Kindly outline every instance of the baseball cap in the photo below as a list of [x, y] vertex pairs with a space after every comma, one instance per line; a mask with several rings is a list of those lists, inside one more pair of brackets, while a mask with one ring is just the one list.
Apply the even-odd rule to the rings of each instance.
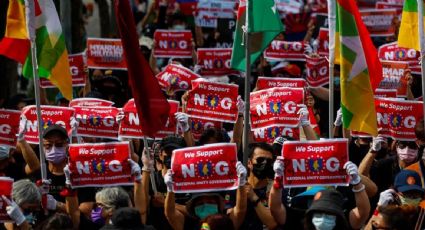
[[49, 127], [44, 130], [43, 134], [43, 138], [45, 138], [49, 135], [56, 132], [65, 138], [69, 138], [67, 133], [66, 129], [59, 125], [53, 124], [55, 125], [50, 125]]
[[165, 150], [172, 150], [186, 147], [186, 144], [183, 138], [178, 136], [170, 135], [172, 136], [168, 136], [162, 139], [160, 143], [160, 149]]
[[417, 172], [410, 170], [401, 170], [396, 176], [394, 184], [396, 190], [399, 192], [418, 191], [424, 194], [424, 190], [421, 186], [421, 181], [420, 177]]

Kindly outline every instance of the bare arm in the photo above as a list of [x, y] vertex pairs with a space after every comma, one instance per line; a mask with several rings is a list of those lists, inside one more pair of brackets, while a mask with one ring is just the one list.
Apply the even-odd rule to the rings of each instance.
[[66, 199], [65, 207], [66, 205], [66, 210], [68, 214], [71, 218], [73, 225], [73, 229], [77, 230], [78, 228], [79, 230], [80, 219], [81, 211], [80, 213], [78, 201], [78, 197], [76, 195], [74, 196], [68, 196], [64, 199]]
[[374, 160], [376, 156], [375, 157], [375, 153], [372, 153], [370, 150], [366, 155], [361, 162], [359, 166], [359, 172], [360, 174], [365, 176], [366, 177], [370, 177], [370, 170]]
[[234, 124], [232, 140], [231, 139], [231, 143], [236, 143], [237, 147], [238, 152], [239, 151], [241, 147], [242, 143], [243, 129], [243, 123], [244, 117], [242, 116], [238, 116], [236, 123]]
[[312, 125], [304, 125], [306, 126], [302, 126], [303, 130], [307, 140], [317, 140], [318, 138], [315, 131], [314, 130], [311, 126]]
[[26, 174], [28, 175], [33, 173], [40, 169], [40, 162], [34, 151], [28, 143], [24, 139], [18, 142], [18, 146], [21, 148], [23, 157], [26, 163], [25, 170]]
[[245, 187], [240, 187], [237, 189], [236, 202], [236, 206], [229, 211], [229, 216], [232, 221], [235, 228], [235, 229], [239, 229], [243, 222], [245, 218], [247, 207], [247, 193]]
[[272, 186], [269, 197], [269, 205], [271, 213], [271, 214], [276, 222], [280, 225], [284, 225], [286, 221], [286, 210], [283, 204], [281, 199], [282, 195], [282, 188], [275, 188], [275, 186]]
[[263, 224], [267, 226], [268, 229], [273, 229], [277, 227], [277, 224], [272, 215], [270, 209], [266, 207], [260, 202], [258, 202], [259, 197], [257, 196], [251, 186], [248, 197], [249, 201], [256, 204], [255, 206], [255, 210], [257, 215]]
[[369, 198], [375, 196], [378, 191], [378, 188], [374, 182], [369, 178], [363, 175], [359, 175], [361, 176], [361, 180], [362, 182], [365, 186], [365, 190]]
[[164, 209], [165, 215], [171, 226], [173, 226], [175, 230], [183, 230], [184, 228], [184, 216], [181, 212], [176, 209], [175, 200], [175, 196], [174, 192], [167, 192], [167, 194], [165, 200]]
[[[349, 221], [350, 225], [353, 229], [357, 229], [361, 228], [366, 221], [369, 216], [370, 209], [370, 205], [368, 197], [366, 192], [363, 188], [363, 190], [359, 192], [355, 192], [356, 208], [352, 209], [349, 214]], [[353, 186], [353, 190], [357, 190], [361, 189], [362, 186], [365, 186], [361, 183], [358, 184]]]
[[320, 99], [324, 101], [329, 101], [329, 89], [322, 87], [319, 87], [315, 88], [309, 88], [310, 92]]

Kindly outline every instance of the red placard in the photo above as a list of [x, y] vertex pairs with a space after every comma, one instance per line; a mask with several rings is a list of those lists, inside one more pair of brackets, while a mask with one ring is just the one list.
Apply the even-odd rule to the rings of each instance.
[[298, 108], [297, 104], [303, 104], [304, 94], [304, 90], [301, 88], [276, 87], [269, 89], [253, 92], [250, 95], [250, 102], [251, 125], [252, 129], [266, 128], [275, 126], [294, 127], [298, 126], [299, 122], [299, 115], [297, 114]]
[[327, 28], [320, 28], [318, 36], [318, 44], [317, 51], [319, 55], [327, 57], [329, 56], [329, 29]]
[[364, 138], [372, 138], [373, 136], [367, 133], [356, 131], [350, 131], [351, 134], [349, 134], [353, 137]]
[[177, 58], [192, 58], [192, 34], [190, 30], [176, 31], [178, 30], [156, 30], [154, 34], [154, 40], [156, 44], [154, 51], [154, 57]]
[[111, 106], [115, 103], [114, 102], [106, 100], [95, 98], [77, 98], [72, 100], [71, 100], [69, 104], [69, 107], [89, 107], [104, 106], [109, 107], [107, 106]]
[[[55, 124], [60, 125], [66, 129], [69, 136], [72, 131], [70, 123], [71, 119], [74, 115], [74, 109], [69, 107], [49, 106], [41, 106], [41, 111], [43, 123], [42, 125], [43, 129], [47, 129], [51, 125]], [[39, 144], [38, 131], [38, 125], [36, 111], [36, 105], [25, 106], [22, 111], [22, 115], [27, 119], [25, 138], [26, 141], [31, 144]]]
[[200, 74], [203, 76], [222, 76], [230, 74], [235, 74], [239, 72], [231, 69], [230, 65], [232, 50], [231, 48], [197, 48], [197, 63], [201, 68]]
[[306, 79], [310, 87], [321, 87], [327, 84], [329, 84], [329, 64], [326, 58], [324, 57], [312, 57], [308, 56], [306, 59], [306, 63], [307, 75]]
[[282, 136], [290, 137], [296, 139], [294, 140], [298, 140], [300, 139], [300, 135], [299, 128], [297, 127], [278, 127], [274, 126], [276, 127], [263, 128], [252, 130], [253, 132], [254, 141], [257, 142], [265, 142], [271, 144], [272, 144], [277, 137]]
[[123, 56], [123, 49], [121, 39], [115, 39], [93, 38], [87, 38], [87, 64], [88, 68], [101, 69], [114, 69], [127, 70], [127, 64], [125, 59]]
[[10, 146], [8, 147], [14, 148], [16, 147], [17, 141], [16, 135], [18, 134], [19, 128], [20, 119], [21, 111], [0, 109], [0, 145]]
[[[139, 138], [144, 137], [144, 133], [142, 131], [140, 124], [139, 117], [134, 101], [134, 99], [130, 99], [124, 106], [122, 110], [124, 113], [124, 119], [120, 122], [119, 129], [119, 136], [126, 138]], [[169, 117], [165, 127], [161, 130], [156, 133], [155, 138], [157, 139], [161, 139], [169, 135], [176, 134], [177, 130], [177, 126], [175, 118], [175, 114], [179, 108], [179, 101], [168, 100], [170, 107]]]
[[12, 222], [13, 221], [9, 216], [7, 213], [6, 208], [8, 205], [6, 201], [2, 199], [2, 196], [4, 196], [10, 200], [12, 200], [12, 191], [14, 179], [7, 177], [0, 177], [0, 223], [8, 222]]
[[[80, 53], [78, 54], [72, 54], [68, 55], [68, 57], [70, 69], [72, 80], [72, 86], [74, 87], [85, 86], [86, 81], [85, 64], [85, 60], [84, 53]], [[48, 79], [44, 78], [40, 78], [40, 86], [43, 88], [55, 88], [56, 86], [51, 83]]]
[[156, 76], [161, 87], [169, 96], [176, 94], [174, 93], [180, 91], [185, 91], [191, 89], [191, 82], [201, 77], [189, 69], [181, 65], [168, 64], [165, 69]]
[[128, 161], [130, 158], [130, 153], [129, 142], [111, 142], [107, 143], [99, 143], [95, 144], [91, 143], [85, 144], [69, 144], [69, 168], [71, 172], [71, 184], [72, 188], [87, 187], [105, 187], [123, 185], [132, 185], [133, 179], [131, 173], [131, 167]]
[[227, 84], [208, 82], [203, 79], [199, 79], [191, 82], [193, 89], [189, 92], [186, 111], [190, 117], [199, 118], [207, 120], [235, 123], [237, 119], [238, 111], [236, 104], [238, 95], [238, 86], [233, 84]]
[[282, 149], [284, 160], [285, 169], [284, 178], [284, 183], [286, 188], [297, 187], [318, 186], [316, 185], [341, 186], [347, 186], [349, 181], [346, 171], [343, 167], [348, 160], [348, 139], [326, 139], [328, 140], [308, 141], [285, 141]]
[[398, 16], [401, 15], [403, 7], [403, 2], [400, 3], [402, 4], [395, 3], [391, 3], [379, 1], [380, 2], [376, 2], [375, 7], [377, 9], [395, 9]]
[[118, 139], [118, 129], [119, 125], [116, 121], [116, 117], [120, 109], [113, 107], [75, 107], [75, 117], [78, 121], [77, 136], [96, 137], [103, 138]]
[[306, 83], [304, 79], [298, 78], [282, 78], [262, 77], [258, 77], [257, 84], [256, 83], [257, 90], [260, 90], [267, 89], [275, 87], [285, 87], [298, 88], [302, 88], [306, 87]]
[[273, 40], [270, 45], [264, 52], [264, 57], [268, 59], [277, 60], [282, 60], [301, 61], [305, 61], [305, 46], [304, 42], [299, 41], [291, 42], [287, 41]]
[[415, 101], [411, 101], [401, 100], [386, 98], [375, 98], [375, 109], [376, 107], [378, 126], [379, 134], [386, 137], [392, 137], [393, 139], [405, 141], [416, 141], [416, 136], [414, 130], [416, 124], [423, 116], [423, 102]]
[[360, 11], [361, 17], [366, 27], [369, 32], [370, 36], [380, 37], [385, 36], [393, 36], [395, 33], [395, 27], [393, 24], [393, 20], [397, 17], [397, 13], [396, 9], [366, 9]]
[[405, 70], [408, 69], [408, 63], [406, 62], [390, 61], [381, 61], [383, 69], [383, 80], [379, 83], [379, 88], [386, 89], [396, 89], [397, 91], [397, 97], [406, 97], [407, 95], [407, 82], [404, 75], [405, 74]]
[[190, 119], [191, 123], [191, 131], [194, 139], [197, 141], [199, 140], [204, 131], [210, 128], [214, 128], [218, 130], [221, 130], [222, 126], [222, 122], [218, 121], [214, 121], [196, 118], [192, 118]]
[[391, 43], [385, 44], [379, 47], [378, 51], [378, 55], [381, 60], [396, 61], [401, 61], [408, 62], [409, 64], [409, 68], [411, 69], [412, 73], [419, 74], [421, 73], [419, 61], [420, 53], [420, 52], [413, 49], [409, 49], [398, 47], [397, 42], [395, 42]]
[[374, 93], [374, 96], [377, 97], [389, 98], [393, 98], [397, 97], [397, 90], [395, 89], [383, 89], [377, 88]]
[[200, 192], [205, 192], [231, 190], [238, 188], [238, 179], [236, 171], [237, 155], [237, 151], [236, 144], [220, 143], [218, 144], [211, 144], [198, 147], [193, 147], [174, 150], [172, 155], [171, 166], [173, 173], [173, 188], [175, 193]]

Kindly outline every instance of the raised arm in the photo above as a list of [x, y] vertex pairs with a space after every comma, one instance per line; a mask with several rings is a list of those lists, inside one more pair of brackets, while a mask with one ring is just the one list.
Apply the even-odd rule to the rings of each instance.
[[269, 205], [271, 213], [271, 214], [278, 225], [284, 225], [286, 221], [286, 210], [282, 202], [282, 194], [283, 184], [284, 168], [283, 159], [280, 155], [276, 160], [273, 167], [275, 173], [275, 177], [273, 185], [270, 192], [269, 199]]
[[245, 190], [245, 185], [247, 181], [246, 176], [247, 178], [247, 171], [246, 169], [240, 161], [238, 161], [236, 165], [237, 173], [239, 182], [239, 186], [237, 190], [236, 199], [236, 206], [228, 211], [230, 219], [231, 219], [235, 228], [235, 229], [239, 229], [243, 222], [245, 218], [247, 207], [247, 194]]
[[165, 200], [164, 209], [164, 213], [170, 225], [174, 227], [175, 230], [183, 230], [184, 228], [184, 216], [181, 212], [176, 209], [175, 198], [175, 194], [174, 194], [172, 185], [173, 183], [172, 175], [172, 171], [170, 170], [169, 169], [164, 177], [164, 181], [167, 187], [167, 194]]
[[23, 157], [26, 163], [25, 170], [26, 174], [31, 174], [35, 172], [40, 169], [40, 162], [37, 156], [34, 151], [24, 138], [25, 134], [27, 130], [27, 120], [25, 117], [21, 116], [21, 118], [19, 128], [19, 132], [17, 137], [18, 145], [20, 148], [22, 152]]

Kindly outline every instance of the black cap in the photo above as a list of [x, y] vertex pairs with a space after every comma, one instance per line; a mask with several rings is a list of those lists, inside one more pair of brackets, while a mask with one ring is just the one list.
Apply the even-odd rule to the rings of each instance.
[[43, 134], [43, 138], [45, 138], [49, 135], [53, 133], [57, 133], [66, 139], [68, 139], [69, 138], [67, 133], [66, 129], [59, 125], [53, 124], [55, 125], [50, 125], [49, 127], [44, 130]]
[[139, 211], [133, 208], [127, 207], [123, 207], [125, 208], [120, 208], [115, 211], [114, 212], [111, 218], [112, 225], [106, 225], [102, 228], [100, 229], [107, 230], [148, 230], [153, 229], [152, 227], [144, 225], [142, 222], [141, 218], [140, 213]]
[[186, 144], [183, 138], [179, 136], [171, 135], [172, 136], [168, 136], [162, 139], [160, 143], [160, 149], [163, 150], [173, 150], [182, 148], [186, 147]]
[[343, 223], [347, 225], [344, 215], [343, 216], [344, 211], [343, 207], [344, 201], [344, 199], [341, 193], [335, 190], [323, 190], [317, 192], [314, 197], [313, 202], [310, 207], [306, 212], [306, 215], [311, 215], [316, 212], [321, 212], [330, 214], [334, 215], [338, 217], [345, 222]]

